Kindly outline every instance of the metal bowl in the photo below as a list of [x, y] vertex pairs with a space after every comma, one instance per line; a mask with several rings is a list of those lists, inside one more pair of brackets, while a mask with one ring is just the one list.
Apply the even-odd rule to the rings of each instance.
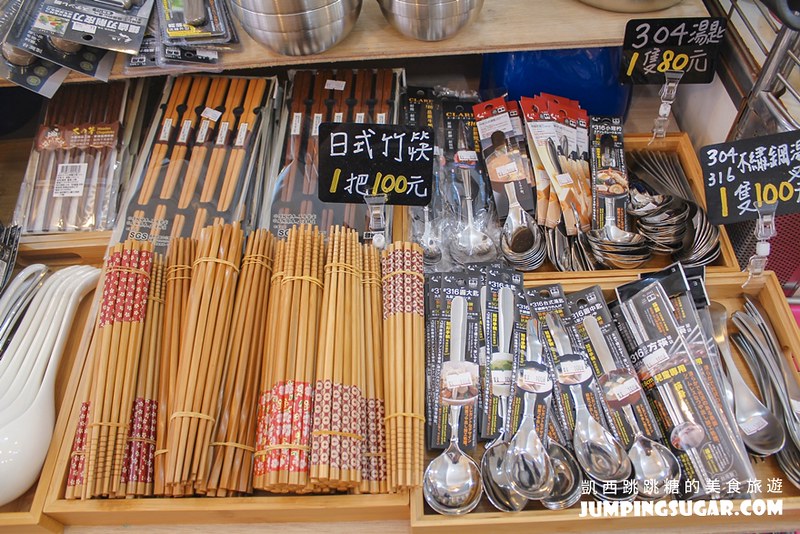
[[[310, 28], [300, 31], [280, 32], [251, 26], [243, 22], [242, 27], [253, 39], [280, 54], [293, 56], [310, 55], [320, 53], [332, 47], [345, 38], [354, 26], [360, 10], [360, 1], [359, 6], [351, 15], [327, 25]], [[232, 5], [235, 13], [237, 6]]]
[[404, 35], [418, 40], [431, 41], [438, 41], [452, 37], [462, 29], [478, 15], [482, 6], [482, 0], [479, 0], [470, 11], [458, 15], [447, 17], [437, 17], [415, 18], [402, 16], [386, 9], [381, 3], [381, 9], [385, 17], [394, 28]]
[[444, 18], [457, 16], [482, 8], [483, 0], [452, 0], [447, 2], [437, 3], [415, 2], [396, 0], [377, 0], [383, 11], [389, 11], [397, 15], [409, 18], [425, 19], [428, 18]]
[[302, 13], [326, 7], [328, 5], [341, 2], [343, 0], [232, 0], [232, 3], [238, 4], [239, 6], [251, 11], [265, 14], [282, 15], [289, 15]]
[[584, 3], [604, 10], [617, 12], [638, 13], [662, 10], [674, 6], [683, 0], [578, 0]]
[[344, 0], [319, 9], [291, 15], [271, 15], [249, 10], [235, 3], [231, 3], [232, 10], [243, 26], [278, 33], [304, 31], [315, 28], [331, 25], [339, 21], [344, 21], [350, 19], [354, 22], [360, 12], [362, 0]]

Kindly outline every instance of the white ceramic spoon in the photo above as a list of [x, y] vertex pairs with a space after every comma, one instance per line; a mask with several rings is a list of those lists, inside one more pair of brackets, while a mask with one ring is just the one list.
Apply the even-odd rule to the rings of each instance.
[[74, 290], [63, 303], [67, 310], [56, 336], [53, 352], [47, 367], [42, 385], [34, 401], [19, 417], [0, 429], [0, 478], [3, 482], [0, 486], [0, 507], [16, 499], [27, 491], [36, 481], [43, 465], [52, 438], [56, 415], [54, 396], [55, 381], [61, 357], [71, 329], [73, 319], [78, 306], [89, 291], [96, 286], [100, 272], [97, 268], [83, 276], [74, 278]]
[[47, 329], [44, 325], [49, 325], [62, 304], [61, 299], [62, 294], [69, 288], [70, 278], [78, 274], [75, 269], [71, 269], [68, 273], [58, 272], [47, 280], [42, 292], [42, 301], [36, 309], [31, 309], [26, 315], [18, 332], [14, 337], [4, 359], [8, 358], [10, 362], [9, 366], [3, 373], [0, 383], [0, 427], [9, 420], [3, 417], [4, 412], [19, 394], [23, 386], [27, 381], [42, 344], [46, 340]]

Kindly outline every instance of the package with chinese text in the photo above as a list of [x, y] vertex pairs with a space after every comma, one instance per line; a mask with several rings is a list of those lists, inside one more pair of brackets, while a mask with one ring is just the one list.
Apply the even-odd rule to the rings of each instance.
[[86, 86], [70, 86], [62, 89], [47, 107], [41, 124], [38, 129], [20, 192], [14, 219], [25, 233], [36, 233], [78, 230], [104, 230], [112, 227], [115, 220], [117, 194], [122, 157], [126, 149], [128, 121], [134, 121], [130, 114], [130, 105], [135, 110], [139, 103], [127, 100], [129, 85], [125, 82], [114, 82], [110, 84]]
[[198, 236], [203, 227], [218, 221], [229, 222], [246, 220], [257, 162], [262, 159], [260, 147], [264, 140], [263, 129], [269, 125], [277, 83], [274, 78], [182, 76], [171, 80], [166, 88], [157, 119], [153, 121], [146, 144], [139, 158], [126, 197], [116, 234], [119, 239], [134, 239], [153, 242], [157, 250], [164, 250], [172, 237]]

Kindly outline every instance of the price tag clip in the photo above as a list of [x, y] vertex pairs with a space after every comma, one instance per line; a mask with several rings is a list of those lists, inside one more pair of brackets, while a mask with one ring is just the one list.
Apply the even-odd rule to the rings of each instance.
[[684, 74], [682, 71], [665, 71], [665, 82], [660, 91], [661, 103], [658, 116], [654, 121], [653, 136], [650, 141], [651, 144], [657, 138], [665, 138], [672, 106], [676, 97], [678, 86]]
[[368, 208], [369, 214], [369, 230], [372, 235], [372, 244], [379, 249], [383, 249], [387, 243], [386, 234], [386, 210], [387, 194], [368, 194], [363, 197]]
[[745, 288], [756, 279], [761, 277], [766, 267], [770, 250], [770, 245], [769, 240], [777, 234], [775, 220], [777, 204], [767, 204], [761, 201], [756, 207], [758, 214], [755, 230], [755, 235], [757, 239], [755, 254], [749, 260], [746, 270], [748, 273], [748, 278], [742, 287]]

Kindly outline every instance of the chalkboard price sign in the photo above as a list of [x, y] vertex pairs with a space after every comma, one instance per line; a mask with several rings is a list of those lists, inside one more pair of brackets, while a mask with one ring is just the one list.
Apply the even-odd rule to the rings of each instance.
[[709, 218], [715, 225], [758, 219], [757, 207], [763, 204], [776, 205], [777, 215], [800, 212], [800, 131], [792, 131], [784, 133], [707, 146], [701, 149], [700, 154], [704, 177], [707, 207]]
[[425, 206], [430, 202], [432, 191], [433, 169], [433, 130], [427, 127], [378, 124], [322, 123], [319, 128], [320, 143], [319, 162], [319, 181], [318, 196], [321, 201], [335, 203], [363, 203], [365, 195], [386, 195], [387, 204], [398, 205]]
[[709, 83], [713, 80], [715, 61], [726, 30], [727, 20], [721, 17], [701, 17], [697, 18], [636, 19], [628, 21], [625, 31], [620, 79], [621, 83], [648, 84], [665, 84], [664, 71], [680, 71], [684, 73], [680, 83]]

